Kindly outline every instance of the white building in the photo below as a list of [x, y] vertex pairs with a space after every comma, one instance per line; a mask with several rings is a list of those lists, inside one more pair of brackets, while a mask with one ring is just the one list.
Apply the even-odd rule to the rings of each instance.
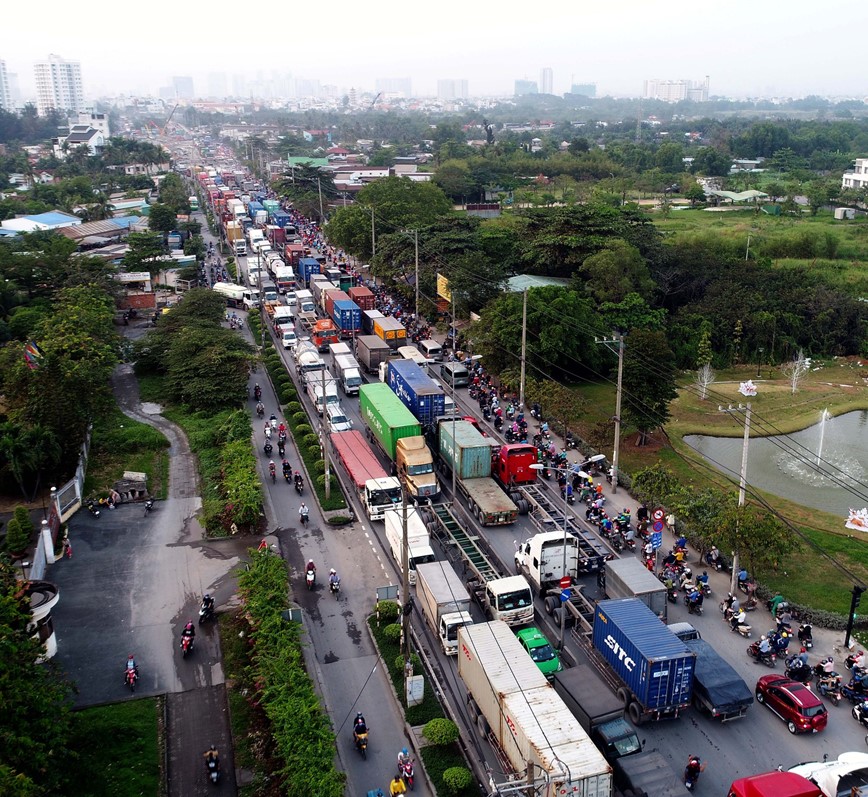
[[854, 170], [845, 172], [842, 179], [842, 188], [846, 189], [863, 190], [868, 189], [868, 158], [856, 159]]
[[100, 132], [106, 141], [110, 136], [109, 118], [108, 114], [89, 111], [85, 111], [69, 117], [68, 120], [71, 132], [74, 127], [86, 126]]
[[546, 67], [541, 70], [540, 76], [539, 91], [542, 94], [550, 95], [553, 94], [553, 71], [551, 67]]
[[440, 79], [437, 83], [437, 95], [438, 99], [443, 100], [468, 99], [468, 81], [465, 79]]
[[10, 112], [13, 110], [13, 103], [7, 69], [5, 60], [0, 59], [0, 109]]
[[671, 80], [651, 79], [644, 81], [644, 98], [661, 100], [665, 102], [674, 103], [688, 99], [698, 102], [704, 102], [708, 100], [709, 84], [709, 78], [707, 75], [705, 80], [699, 83], [689, 80]]
[[80, 62], [67, 61], [52, 53], [46, 61], [35, 63], [34, 69], [37, 97], [37, 111], [40, 116], [46, 116], [52, 109], [67, 112], [79, 112], [85, 110], [85, 105]]

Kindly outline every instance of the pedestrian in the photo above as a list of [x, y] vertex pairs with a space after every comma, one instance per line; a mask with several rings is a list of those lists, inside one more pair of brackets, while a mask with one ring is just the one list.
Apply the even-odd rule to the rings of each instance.
[[668, 529], [672, 532], [673, 536], [676, 534], [676, 519], [674, 513], [670, 513], [666, 518], [666, 524]]
[[69, 560], [72, 558], [72, 547], [68, 537], [65, 536], [62, 542], [63, 552]]

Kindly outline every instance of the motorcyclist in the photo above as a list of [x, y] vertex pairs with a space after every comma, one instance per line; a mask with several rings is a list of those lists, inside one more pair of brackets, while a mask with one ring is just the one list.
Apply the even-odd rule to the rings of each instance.
[[294, 477], [294, 481], [296, 486], [303, 486], [303, 478], [300, 472], [296, 472]]
[[137, 664], [133, 653], [129, 653], [128, 656], [125, 668], [125, 678], [126, 680], [126, 675], [131, 669], [134, 673], [137, 679], [139, 674]]
[[291, 477], [292, 473], [292, 469], [290, 464], [287, 459], [284, 458], [282, 461], [282, 470], [284, 477]]
[[404, 747], [398, 754], [397, 759], [399, 770], [406, 764], [410, 763], [411, 759], [408, 748]]
[[739, 588], [744, 588], [749, 579], [748, 571], [743, 567], [739, 572], [737, 577], [738, 583]]
[[360, 736], [368, 733], [365, 719], [361, 712], [358, 712], [353, 723], [353, 739], [355, 744], [358, 744]]
[[833, 658], [829, 656], [821, 662], [822, 667], [824, 675], [828, 676], [834, 673], [834, 663]]
[[339, 586], [340, 584], [340, 579], [335, 569], [331, 568], [329, 576], [329, 583], [330, 587]]
[[703, 593], [699, 589], [695, 589], [688, 594], [688, 600], [691, 605], [695, 608], [699, 608], [701, 609], [704, 599]]
[[716, 569], [719, 558], [719, 551], [716, 546], [712, 546], [712, 547], [706, 554], [705, 558], [707, 563]]
[[406, 787], [402, 778], [401, 779], [401, 774], [399, 771], [392, 780], [389, 785], [390, 796], [395, 797], [406, 793]]
[[865, 669], [865, 655], [862, 650], [858, 650], [856, 654], [852, 656], [851, 663], [851, 669]]
[[686, 779], [696, 782], [700, 774], [705, 768], [705, 764], [702, 764], [700, 758], [694, 755], [690, 755], [685, 769], [685, 773]]
[[273, 451], [273, 447], [270, 441], [266, 439], [263, 449], [265, 455], [270, 457]]
[[766, 635], [762, 635], [760, 641], [759, 640], [758, 650], [761, 656], [768, 656], [771, 652], [771, 645]]
[[202, 606], [205, 611], [209, 613], [213, 613], [214, 607], [215, 602], [213, 597], [209, 594], [205, 594], [202, 601]]
[[299, 508], [298, 513], [301, 520], [306, 520], [309, 516], [309, 509], [303, 501]]
[[[778, 591], [770, 602], [770, 610], [773, 617], [777, 617], [778, 609], [779, 605], [784, 602], [784, 598]], [[739, 578], [741, 578], [741, 574], [739, 574]]]
[[261, 401], [259, 402], [258, 402], [256, 407], [256, 411], [258, 415], [262, 416], [264, 413], [265, 408], [263, 403]]
[[738, 611], [734, 611], [732, 617], [730, 621], [731, 626], [733, 630], [737, 630], [740, 625], [744, 624], [746, 619], [746, 615], [743, 610], [739, 609]]
[[624, 541], [629, 544], [633, 542], [635, 538], [635, 532], [632, 527], [628, 527], [626, 531], [623, 534]]
[[316, 567], [312, 559], [310, 559], [307, 563], [305, 570], [308, 572], [312, 571], [315, 575], [316, 573]]
[[707, 587], [709, 582], [709, 577], [707, 571], [703, 571], [703, 573], [696, 578], [697, 585], [701, 588]]
[[276, 475], [276, 465], [274, 461], [275, 460], [270, 460], [269, 465], [269, 475], [270, 475], [274, 478]]
[[257, 382], [253, 387], [254, 397], [258, 402], [261, 397], [262, 391], [260, 386]]
[[808, 655], [806, 649], [802, 647], [796, 657], [797, 661], [800, 662], [802, 667], [808, 666]]
[[219, 753], [215, 746], [211, 745], [208, 751], [204, 752], [204, 756], [206, 764], [207, 765], [213, 760], [219, 769]]

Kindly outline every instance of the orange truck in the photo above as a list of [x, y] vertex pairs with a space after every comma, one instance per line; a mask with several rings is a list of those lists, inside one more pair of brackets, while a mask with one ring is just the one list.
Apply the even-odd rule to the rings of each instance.
[[340, 332], [331, 319], [321, 319], [315, 322], [311, 330], [311, 338], [312, 342], [320, 352], [327, 352], [330, 344], [337, 344], [340, 340]]

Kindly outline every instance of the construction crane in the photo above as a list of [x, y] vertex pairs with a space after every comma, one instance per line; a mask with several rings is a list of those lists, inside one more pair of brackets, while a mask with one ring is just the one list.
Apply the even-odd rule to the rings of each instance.
[[373, 108], [382, 95], [382, 92], [378, 92], [372, 101], [370, 107], [369, 105], [369, 110]]
[[176, 104], [171, 111], [166, 120], [164, 124], [160, 130], [161, 137], [165, 132], [165, 131], [175, 112], [180, 105]]

